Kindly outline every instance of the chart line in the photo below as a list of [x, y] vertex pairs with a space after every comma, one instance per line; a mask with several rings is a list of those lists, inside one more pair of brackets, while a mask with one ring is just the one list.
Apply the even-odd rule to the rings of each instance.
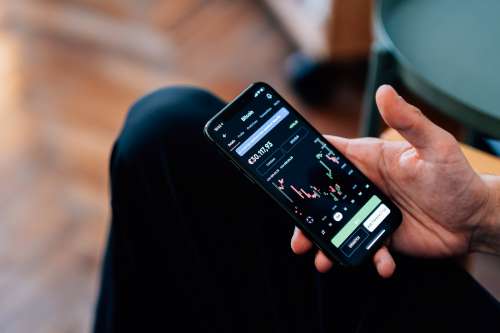
[[292, 203], [293, 203], [293, 201], [282, 189], [281, 190], [279, 186], [273, 183], [273, 187], [274, 185], [276, 189], [277, 188], [285, 197], [286, 198]]
[[292, 185], [289, 186], [298, 194], [296, 195], [299, 195], [303, 200], [304, 198], [303, 194]]
[[326, 174], [332, 181], [333, 179], [333, 175], [331, 170], [324, 162], [320, 160], [319, 162], [324, 168], [328, 170], [327, 174]]

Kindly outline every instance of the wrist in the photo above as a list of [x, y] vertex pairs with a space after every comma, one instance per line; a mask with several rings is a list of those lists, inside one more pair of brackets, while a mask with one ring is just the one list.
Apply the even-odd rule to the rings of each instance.
[[481, 177], [488, 191], [488, 198], [483, 208], [481, 215], [481, 217], [471, 235], [470, 248], [470, 252], [480, 252], [500, 255], [500, 176], [482, 175]]

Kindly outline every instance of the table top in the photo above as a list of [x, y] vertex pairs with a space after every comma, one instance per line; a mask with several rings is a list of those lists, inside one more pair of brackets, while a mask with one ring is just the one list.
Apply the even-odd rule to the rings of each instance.
[[[385, 36], [395, 51], [398, 62], [407, 70], [418, 77], [419, 82], [427, 85], [460, 104], [460, 108], [453, 104], [448, 107], [456, 110], [442, 110], [464, 122], [471, 122], [479, 130], [485, 125], [490, 133], [496, 131], [500, 134], [500, 1], [496, 0], [471, 1], [467, 0], [407, 0], [403, 1], [387, 0], [382, 2], [379, 11]], [[478, 113], [480, 117], [469, 117], [471, 112]]]

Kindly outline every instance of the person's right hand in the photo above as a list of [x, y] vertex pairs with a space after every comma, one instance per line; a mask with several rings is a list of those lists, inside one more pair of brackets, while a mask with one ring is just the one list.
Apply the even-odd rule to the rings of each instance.
[[[484, 219], [491, 201], [491, 192], [483, 179], [475, 173], [465, 158], [457, 142], [453, 136], [427, 119], [417, 108], [407, 103], [389, 86], [382, 86], [377, 92], [376, 101], [383, 118], [388, 125], [398, 131], [408, 142], [392, 142], [374, 138], [348, 139], [329, 136], [325, 137], [348, 158], [395, 202], [403, 212], [403, 222], [390, 239], [390, 247], [397, 251], [410, 255], [422, 257], [446, 257], [464, 254], [471, 250], [474, 233]], [[387, 278], [394, 272], [395, 264], [388, 248], [384, 246], [374, 255], [374, 261], [380, 275]], [[313, 246], [300, 230], [296, 229], [292, 241], [292, 248], [297, 255], [307, 251]], [[318, 271], [327, 271], [331, 266], [331, 262], [322, 252], [318, 252], [315, 262]]]

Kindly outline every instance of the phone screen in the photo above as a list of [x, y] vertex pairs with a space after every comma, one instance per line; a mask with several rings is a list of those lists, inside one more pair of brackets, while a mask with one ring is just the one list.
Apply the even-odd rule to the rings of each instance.
[[379, 247], [381, 243], [401, 222], [401, 214], [398, 208], [366, 177], [280, 96], [269, 85], [262, 83], [255, 83], [207, 123], [205, 133], [251, 180], [257, 184], [285, 209], [294, 219], [299, 227], [330, 257], [348, 265], [357, 265], [372, 252]]

